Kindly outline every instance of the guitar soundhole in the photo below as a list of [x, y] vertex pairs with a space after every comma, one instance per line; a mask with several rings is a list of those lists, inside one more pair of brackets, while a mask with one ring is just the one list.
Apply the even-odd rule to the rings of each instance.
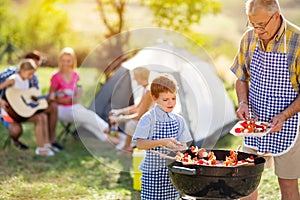
[[39, 98], [35, 96], [31, 96], [31, 99], [34, 101], [38, 101], [39, 99]]
[[40, 104], [37, 102], [33, 102], [27, 103], [24, 97], [21, 95], [21, 98], [25, 105], [30, 106], [32, 108], [34, 108], [38, 106]]

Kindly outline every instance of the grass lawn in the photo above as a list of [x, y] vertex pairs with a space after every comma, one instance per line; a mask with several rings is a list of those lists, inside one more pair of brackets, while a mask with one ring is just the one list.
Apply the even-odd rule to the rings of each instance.
[[[25, 123], [23, 126], [24, 130], [24, 134], [21, 139], [32, 148], [27, 151], [23, 151], [17, 150], [12, 144], [9, 148], [0, 150], [0, 199], [14, 199], [18, 200], [33, 199], [45, 200], [52, 199], [93, 199], [114, 200], [118, 199], [123, 200], [131, 199], [135, 200], [140, 199], [138, 191], [133, 190], [132, 185], [132, 178], [130, 174], [131, 164], [131, 158], [116, 156], [116, 150], [109, 144], [100, 142], [92, 136], [87, 134], [81, 134], [81, 140], [75, 140], [70, 136], [65, 144], [66, 149], [58, 153], [53, 157], [42, 157], [34, 155], [34, 151], [36, 144], [32, 124]], [[259, 187], [260, 193], [259, 199], [274, 200], [280, 199], [278, 184], [271, 168], [264, 171]], [[231, 135], [227, 135], [220, 139], [215, 148], [218, 149], [235, 149], [238, 144], [241, 144], [241, 138], [235, 137]], [[46, 92], [49, 85], [48, 80], [55, 69], [43, 68], [38, 70], [39, 77], [42, 82], [43, 91]], [[1, 146], [7, 135], [7, 131], [0, 125], [0, 140]], [[58, 133], [62, 127], [58, 127]]]

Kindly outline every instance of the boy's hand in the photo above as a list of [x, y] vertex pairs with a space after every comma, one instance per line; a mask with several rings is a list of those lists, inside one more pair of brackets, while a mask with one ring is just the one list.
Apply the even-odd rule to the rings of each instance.
[[163, 138], [165, 139], [161, 139], [161, 146], [162, 146], [173, 149], [174, 148], [176, 147], [178, 143], [177, 140], [176, 140], [173, 138]]

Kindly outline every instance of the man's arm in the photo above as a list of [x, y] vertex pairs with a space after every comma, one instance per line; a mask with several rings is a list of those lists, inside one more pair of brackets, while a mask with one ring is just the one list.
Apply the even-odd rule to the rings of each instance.
[[238, 119], [242, 120], [246, 120], [250, 118], [248, 107], [248, 103], [249, 87], [249, 82], [245, 81], [237, 80], [236, 83], [236, 91], [238, 99], [238, 108], [236, 112]]
[[[9, 77], [14, 74], [18, 71], [18, 67], [9, 67], [7, 68], [3, 71], [0, 73], [0, 83], [2, 83]], [[0, 90], [0, 95], [3, 96], [3, 90]]]

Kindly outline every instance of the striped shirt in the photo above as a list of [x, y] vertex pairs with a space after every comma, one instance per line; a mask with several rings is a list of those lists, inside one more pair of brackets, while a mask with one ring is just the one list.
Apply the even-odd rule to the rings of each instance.
[[259, 38], [257, 34], [254, 33], [254, 29], [250, 29], [244, 34], [240, 43], [240, 47], [238, 52], [231, 67], [231, 71], [236, 75], [239, 80], [246, 81], [250, 81], [250, 73], [249, 69], [251, 60], [255, 49], [258, 43], [258, 48], [263, 51], [268, 52], [273, 52], [284, 53], [284, 49], [285, 41], [284, 36], [286, 33], [286, 50], [289, 68], [290, 74], [290, 79], [293, 87], [296, 92], [300, 93], [300, 33], [300, 29], [289, 21], [285, 20], [286, 22], [287, 29], [285, 32], [285, 26], [283, 22], [274, 38], [269, 42], [267, 47], [265, 49], [262, 42]]

